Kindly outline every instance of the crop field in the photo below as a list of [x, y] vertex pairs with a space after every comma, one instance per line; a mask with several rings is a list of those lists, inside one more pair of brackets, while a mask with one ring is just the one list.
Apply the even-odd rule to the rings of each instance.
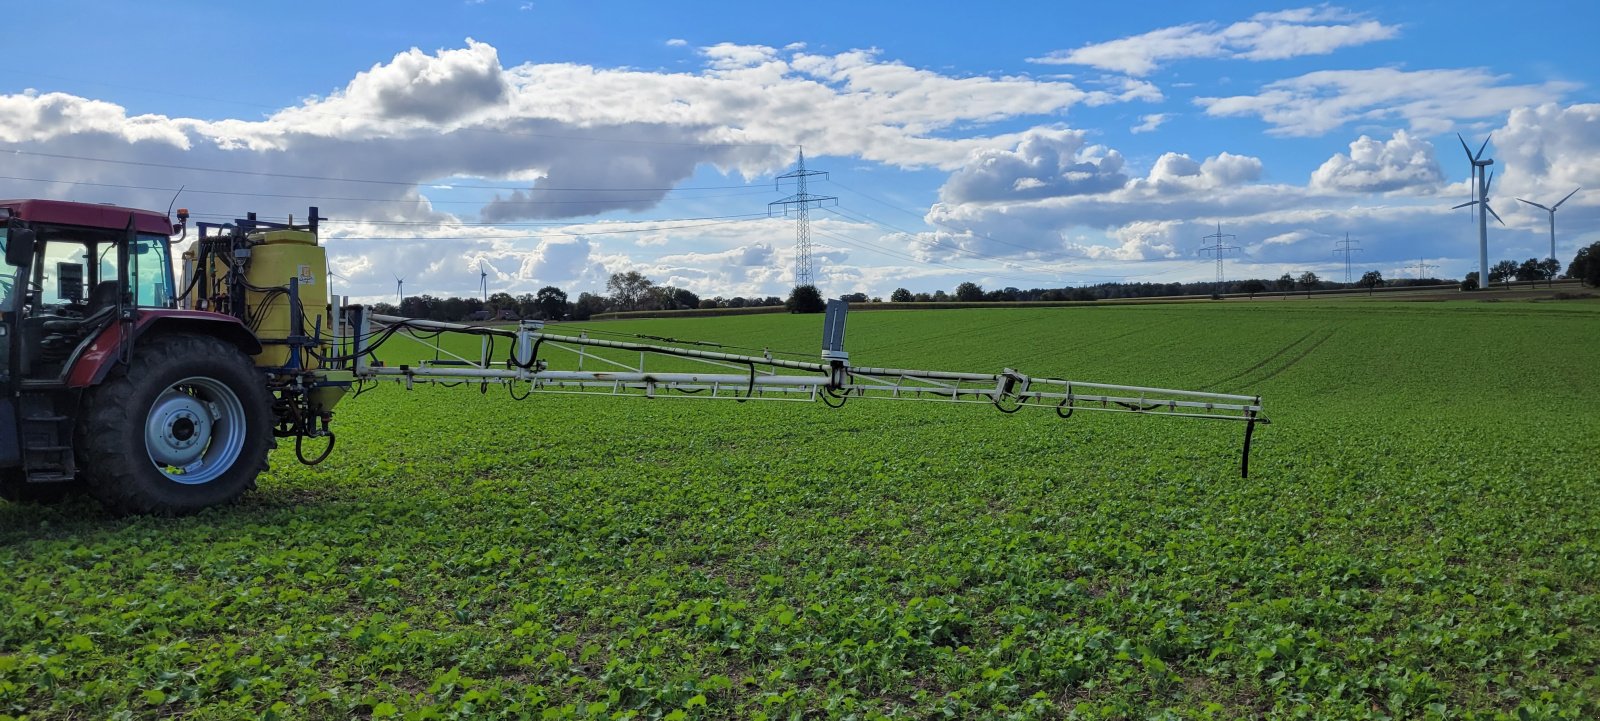
[[[286, 447], [245, 502], [185, 519], [110, 518], [86, 501], [51, 507], [0, 504], [0, 719], [229, 718], [529, 719], [1058, 718], [1597, 719], [1600, 704], [1600, 302], [1395, 303], [1354, 301], [862, 313], [851, 317], [847, 346], [855, 364], [993, 372], [1004, 367], [1079, 380], [1261, 394], [1271, 423], [1257, 431], [1249, 479], [1238, 477], [1243, 424], [1108, 414], [1000, 413], [988, 406], [853, 400], [836, 411], [819, 404], [535, 395], [518, 402], [498, 386], [372, 390], [340, 406], [338, 448], [326, 464], [301, 468]], [[822, 317], [781, 315], [593, 323], [581, 327], [814, 353]], [[543, 351], [560, 368], [574, 360]]]

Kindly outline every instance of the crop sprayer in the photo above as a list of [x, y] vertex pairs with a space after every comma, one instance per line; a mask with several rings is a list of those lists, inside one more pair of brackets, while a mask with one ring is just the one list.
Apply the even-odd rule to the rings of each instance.
[[[1245, 428], [1240, 470], [1246, 476], [1254, 426], [1265, 423], [1260, 397], [1078, 381], [1029, 375], [1007, 368], [996, 374], [854, 366], [844, 348], [847, 304], [836, 299], [827, 303], [820, 360], [803, 360], [787, 353], [592, 329], [567, 335], [540, 321], [522, 321], [514, 328], [439, 322], [378, 314], [330, 295], [326, 251], [319, 243], [317, 207], [300, 224], [268, 222], [251, 215], [225, 224], [200, 222], [175, 268], [172, 248], [189, 240], [188, 212], [179, 209], [175, 225], [166, 214], [114, 206], [50, 200], [0, 201], [6, 269], [0, 269], [0, 333], [7, 341], [0, 373], [0, 498], [43, 500], [84, 489], [114, 512], [184, 514], [234, 500], [253, 486], [278, 438], [292, 438], [300, 462], [318, 464], [334, 450], [333, 409], [352, 389], [356, 395], [382, 381], [503, 388], [520, 401], [534, 394], [559, 394], [817, 402], [836, 408], [855, 398], [993, 405], [1007, 414], [1034, 407], [1068, 418], [1081, 410], [1243, 422]], [[396, 339], [426, 344], [436, 357], [413, 364], [384, 364], [375, 352]], [[441, 337], [475, 336], [480, 351], [471, 358], [448, 350]], [[553, 370], [548, 354], [565, 354], [577, 369]], [[646, 358], [672, 359], [670, 368], [646, 369]], [[307, 438], [322, 450], [307, 454]]]

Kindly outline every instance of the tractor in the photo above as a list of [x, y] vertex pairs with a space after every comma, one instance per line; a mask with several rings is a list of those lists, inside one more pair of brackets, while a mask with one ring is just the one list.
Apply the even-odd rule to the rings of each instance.
[[327, 337], [329, 312], [325, 254], [316, 241], [316, 210], [305, 226], [259, 222], [252, 217], [222, 226], [200, 223], [201, 235], [183, 255], [182, 284], [172, 262], [174, 245], [188, 236], [187, 211], [180, 209], [176, 225], [165, 214], [116, 206], [54, 200], [0, 201], [5, 268], [0, 273], [0, 335], [7, 339], [0, 364], [0, 499], [46, 502], [84, 491], [115, 512], [181, 515], [231, 501], [252, 487], [278, 437], [327, 436], [332, 406], [348, 385], [348, 373], [320, 370], [317, 337]]
[[[626, 339], [596, 338], [631, 334], [596, 328], [569, 335], [547, 332], [541, 320], [522, 320], [515, 327], [446, 323], [378, 314], [361, 305], [332, 302], [325, 249], [319, 244], [317, 207], [299, 224], [261, 221], [254, 213], [225, 224], [196, 222], [196, 237], [189, 243], [188, 212], [180, 209], [176, 225], [162, 212], [57, 200], [0, 201], [0, 236], [6, 268], [0, 271], [0, 335], [6, 339], [0, 374], [0, 499], [48, 501], [85, 491], [113, 512], [182, 515], [230, 502], [253, 487], [278, 439], [292, 438], [298, 461], [320, 463], [334, 449], [333, 408], [354, 385], [357, 395], [381, 381], [474, 388], [482, 394], [495, 384], [520, 401], [536, 394], [821, 402], [836, 408], [853, 398], [992, 405], [1005, 413], [1043, 407], [1066, 420], [1079, 410], [1244, 422], [1240, 473], [1247, 474], [1252, 433], [1265, 419], [1259, 396], [1111, 384], [1026, 375], [1012, 369], [981, 373], [853, 366], [844, 347], [845, 301], [828, 300], [820, 362], [795, 359], [790, 352], [733, 353], [739, 347], [644, 335]], [[434, 345], [434, 359], [396, 366], [383, 364], [375, 351], [392, 340], [426, 343], [445, 334], [470, 335], [481, 341], [481, 355], [471, 359]], [[541, 349], [567, 354], [577, 369], [555, 369], [540, 355]], [[645, 356], [670, 358], [669, 369], [645, 368]], [[618, 360], [617, 353], [639, 356], [637, 366]], [[324, 446], [307, 456], [305, 440]], [[684, 372], [683, 363], [698, 363], [703, 370]]]

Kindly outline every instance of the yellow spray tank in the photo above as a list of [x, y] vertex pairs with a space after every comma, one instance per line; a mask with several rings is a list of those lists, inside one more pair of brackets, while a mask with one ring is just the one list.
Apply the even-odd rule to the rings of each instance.
[[[335, 354], [333, 315], [328, 285], [329, 275], [326, 252], [313, 230], [290, 227], [202, 237], [181, 256], [186, 275], [199, 273], [201, 282], [184, 284], [191, 289], [182, 299], [187, 307], [219, 311], [239, 317], [262, 343], [263, 350], [253, 357], [255, 365], [286, 379], [296, 375], [307, 387], [306, 394], [313, 413], [329, 412], [344, 393], [352, 377], [348, 371], [325, 367], [321, 358]], [[210, 243], [203, 253], [199, 243]], [[196, 267], [205, 256], [204, 268]]]

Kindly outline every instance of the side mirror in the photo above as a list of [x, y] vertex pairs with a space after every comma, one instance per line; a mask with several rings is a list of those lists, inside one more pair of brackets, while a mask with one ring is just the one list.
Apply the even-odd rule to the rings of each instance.
[[36, 236], [34, 230], [23, 228], [11, 228], [7, 238], [5, 253], [5, 261], [10, 265], [16, 267], [27, 266], [32, 262]]

